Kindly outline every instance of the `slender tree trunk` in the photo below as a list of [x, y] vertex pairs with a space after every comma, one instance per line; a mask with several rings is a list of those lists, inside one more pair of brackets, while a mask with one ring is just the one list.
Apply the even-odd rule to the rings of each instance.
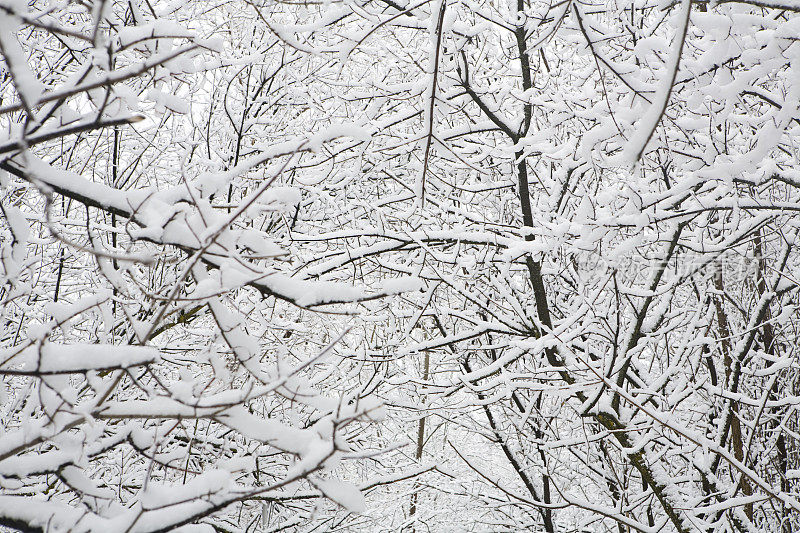
[[[415, 457], [418, 462], [421, 460], [425, 442], [425, 430], [426, 416], [423, 414], [418, 422], [416, 450]], [[419, 484], [415, 482], [414, 489], [411, 496], [411, 502], [409, 512], [409, 517], [412, 518], [416, 515], [419, 491]], [[427, 381], [429, 377], [430, 354], [427, 350], [424, 354], [423, 380]], [[412, 522], [412, 531], [414, 530]]]
[[[723, 354], [725, 371], [726, 385], [729, 385], [733, 371], [733, 361], [731, 355], [731, 334], [727, 316], [724, 306], [723, 298], [724, 294], [724, 284], [721, 264], [716, 263], [714, 278], [714, 284], [717, 294], [713, 297], [716, 310], [720, 343]], [[738, 406], [737, 402], [731, 402], [728, 417], [730, 417], [730, 444], [736, 459], [744, 462], [743, 440]], [[746, 477], [742, 476], [740, 483], [742, 491], [745, 496], [752, 496], [752, 487]], [[753, 517], [753, 505], [748, 503], [745, 507], [745, 513], [750, 521]]]

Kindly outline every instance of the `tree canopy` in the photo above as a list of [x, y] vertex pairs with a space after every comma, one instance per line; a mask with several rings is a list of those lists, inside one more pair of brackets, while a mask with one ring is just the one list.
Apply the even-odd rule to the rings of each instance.
[[800, 281], [800, 2], [790, 0], [701, 1], [259, 0], [156, 2], [150, 0], [0, 0], [0, 530], [45, 531], [299, 531], [790, 532], [800, 528], [800, 443], [797, 329]]

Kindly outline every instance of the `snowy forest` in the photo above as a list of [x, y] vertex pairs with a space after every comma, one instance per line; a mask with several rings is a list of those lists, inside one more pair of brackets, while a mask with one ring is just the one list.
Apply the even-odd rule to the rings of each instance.
[[0, 531], [133, 533], [422, 532], [793, 533], [800, 525], [800, 0], [0, 0]]

